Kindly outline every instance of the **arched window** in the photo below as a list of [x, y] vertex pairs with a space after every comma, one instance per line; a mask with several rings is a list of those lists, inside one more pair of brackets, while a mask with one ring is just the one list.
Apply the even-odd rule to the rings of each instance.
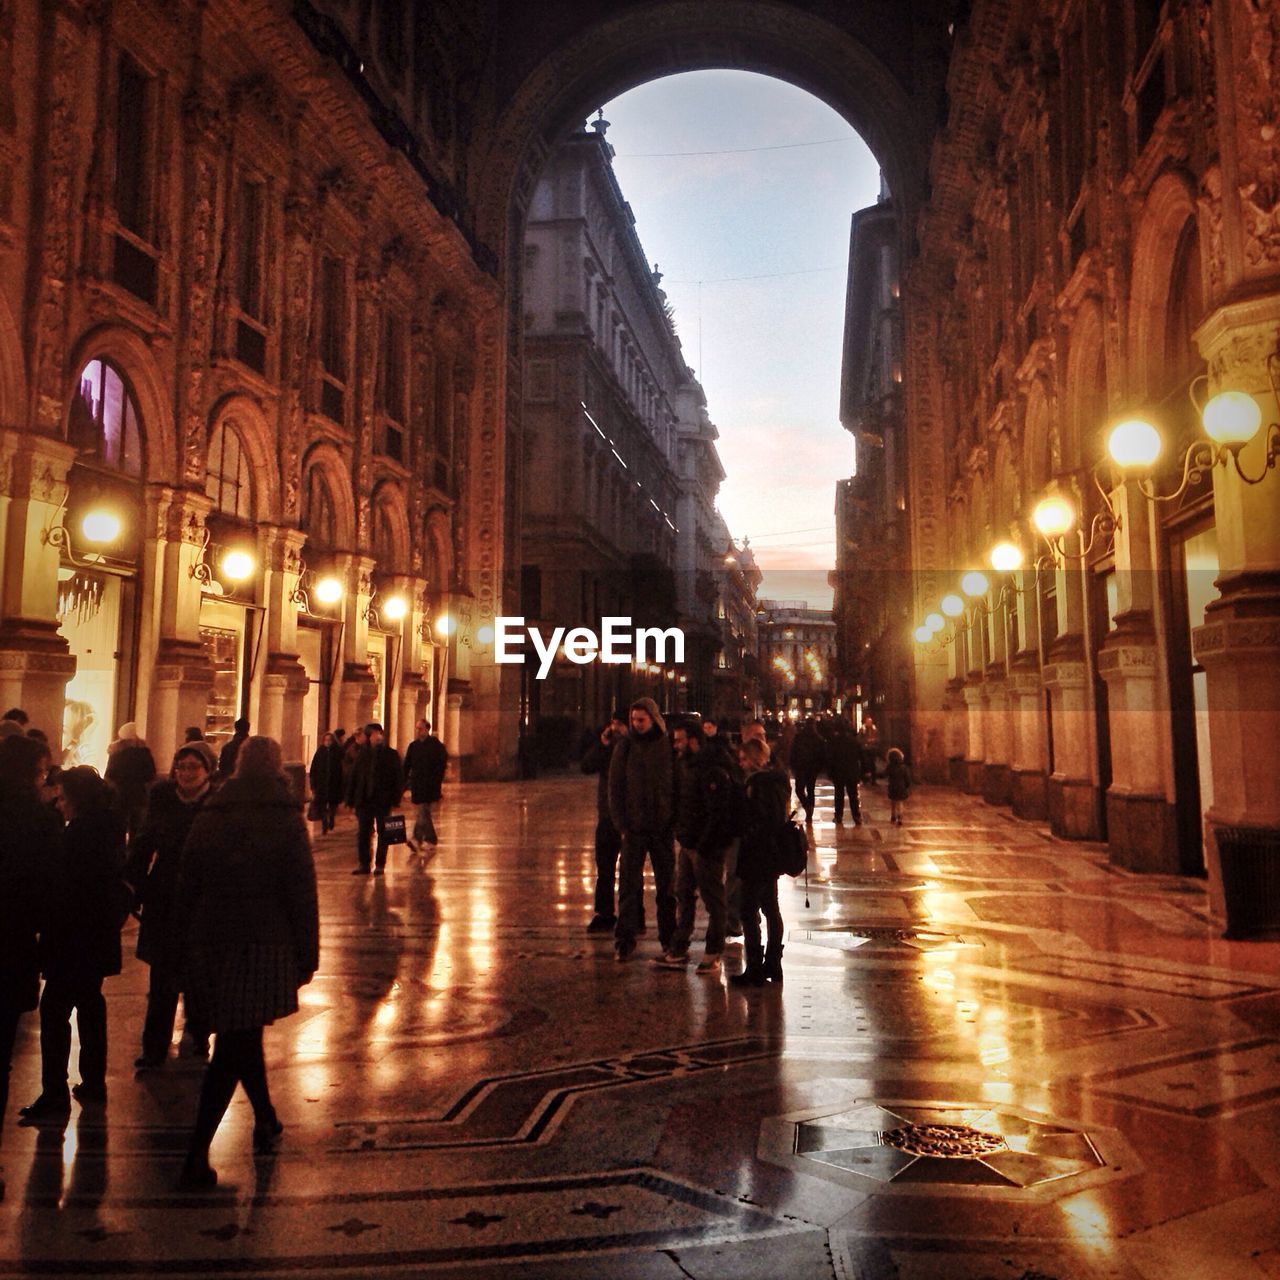
[[121, 374], [113, 365], [101, 358], [88, 361], [81, 372], [69, 415], [68, 440], [79, 452], [82, 459], [134, 476], [142, 476], [143, 460], [137, 408], [133, 396]]
[[333, 500], [322, 469], [318, 466], [313, 466], [307, 471], [303, 494], [303, 502], [301, 516], [301, 526], [312, 541], [324, 546], [333, 546], [336, 536], [336, 520]]
[[234, 428], [220, 424], [214, 428], [210, 441], [206, 482], [206, 494], [214, 503], [216, 509], [226, 515], [237, 519], [248, 520], [252, 519], [252, 483], [249, 462], [238, 433]]

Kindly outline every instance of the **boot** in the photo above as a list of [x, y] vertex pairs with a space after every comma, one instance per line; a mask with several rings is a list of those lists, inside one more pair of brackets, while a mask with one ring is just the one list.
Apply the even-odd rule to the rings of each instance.
[[781, 984], [783, 982], [782, 959], [783, 948], [780, 944], [776, 949], [771, 948], [766, 955], [763, 963], [762, 970], [765, 980]]
[[766, 981], [761, 949], [757, 946], [748, 949], [745, 961], [745, 966], [742, 972], [729, 978], [730, 985], [741, 987], [762, 987]]

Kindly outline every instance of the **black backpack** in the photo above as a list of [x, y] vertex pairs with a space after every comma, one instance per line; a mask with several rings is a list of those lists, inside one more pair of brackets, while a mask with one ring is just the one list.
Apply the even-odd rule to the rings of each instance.
[[794, 809], [775, 835], [773, 848], [775, 865], [779, 874], [797, 877], [805, 873], [807, 868], [809, 849], [808, 837], [805, 829], [798, 821]]

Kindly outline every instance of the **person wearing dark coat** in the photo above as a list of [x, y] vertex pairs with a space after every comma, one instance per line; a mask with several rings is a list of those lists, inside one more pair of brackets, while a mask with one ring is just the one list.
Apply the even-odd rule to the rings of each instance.
[[[63, 833], [61, 820], [40, 801], [38, 790], [48, 757], [34, 741], [15, 735], [0, 742], [0, 835], [0, 1136], [7, 1111], [12, 1054], [22, 1014], [37, 1008], [39, 996], [39, 972], [38, 929], [47, 904], [49, 875], [62, 858]], [[5, 1186], [0, 1180], [0, 1198]]]
[[115, 789], [118, 799], [118, 804], [130, 836], [137, 830], [145, 813], [148, 790], [157, 773], [153, 755], [147, 744], [138, 736], [135, 723], [129, 722], [120, 727], [116, 741], [109, 745], [105, 778]]
[[912, 781], [910, 769], [901, 750], [895, 747], [887, 751], [885, 776], [888, 784], [888, 795], [891, 807], [891, 822], [896, 825], [902, 825], [903, 807], [909, 797]]
[[621, 837], [618, 920], [615, 929], [615, 956], [625, 962], [635, 950], [637, 933], [642, 926], [644, 860], [647, 854], [654, 871], [659, 941], [663, 951], [667, 952], [675, 926], [673, 819], [673, 759], [664, 721], [654, 700], [645, 696], [630, 707], [630, 729], [614, 749], [609, 772], [609, 804], [611, 818]]
[[696, 967], [699, 975], [718, 976], [724, 944], [726, 919], [725, 884], [725, 854], [733, 836], [733, 784], [729, 774], [720, 765], [715, 752], [704, 746], [701, 726], [692, 722], [674, 728], [675, 764], [674, 834], [679, 842], [675, 887], [677, 921], [669, 946], [655, 963], [682, 969], [687, 964], [695, 920], [696, 902], [700, 896], [708, 916], [703, 958]]
[[404, 774], [416, 812], [411, 846], [417, 853], [419, 845], [426, 844], [434, 851], [439, 842], [432, 815], [432, 806], [442, 800], [442, 786], [447, 768], [448, 753], [443, 743], [432, 732], [430, 722], [419, 720], [416, 727], [416, 738], [409, 744], [404, 757]]
[[859, 783], [862, 770], [862, 749], [847, 721], [836, 719], [833, 724], [832, 731], [828, 741], [828, 757], [829, 771], [834, 789], [835, 825], [843, 824], [845, 795], [848, 796], [850, 810], [855, 826], [861, 826]]
[[314, 813], [319, 815], [323, 834], [334, 829], [337, 809], [343, 800], [344, 790], [342, 772], [342, 756], [332, 732], [326, 732], [312, 757], [308, 773]]
[[[186, 742], [175, 754], [170, 777], [152, 785], [146, 817], [130, 844], [124, 875], [141, 913], [136, 953], [150, 968], [148, 999], [142, 1034], [142, 1052], [133, 1065], [141, 1072], [163, 1066], [168, 1059], [181, 983], [175, 945], [174, 908], [182, 851], [192, 825], [211, 793], [217, 759], [207, 741]], [[207, 1054], [208, 1033], [193, 1024], [187, 1015], [185, 1039], [200, 1056]]]
[[[775, 851], [777, 838], [787, 819], [790, 788], [786, 774], [781, 769], [770, 766], [768, 745], [754, 740], [742, 745], [739, 756], [746, 778], [741, 799], [741, 840], [737, 870], [742, 883], [742, 914], [744, 929], [745, 969], [729, 981], [736, 986], [762, 986], [766, 980], [782, 982], [783, 924], [778, 902], [777, 885], [779, 873]], [[763, 913], [768, 931], [767, 951], [762, 947], [759, 917]]]
[[238, 1084], [243, 1084], [254, 1109], [254, 1146], [259, 1151], [272, 1150], [283, 1128], [271, 1103], [263, 1051], [263, 1027], [298, 1010], [298, 989], [310, 981], [318, 965], [319, 935], [315, 870], [304, 816], [284, 777], [280, 745], [267, 737], [250, 737], [240, 751], [236, 773], [209, 799], [194, 821], [184, 849], [175, 910], [184, 995], [191, 1017], [215, 1033], [215, 1048], [203, 1081], [196, 1122], [180, 1184], [189, 1189], [211, 1188], [218, 1180], [208, 1161], [209, 1146]]
[[250, 725], [247, 719], [241, 718], [234, 721], [232, 738], [224, 744], [219, 755], [218, 769], [219, 777], [225, 779], [234, 775], [238, 754], [249, 735]]
[[616, 745], [627, 734], [627, 711], [617, 707], [612, 713], [610, 721], [599, 733], [581, 757], [580, 768], [583, 774], [595, 774], [597, 778], [597, 820], [594, 839], [596, 878], [593, 905], [593, 916], [587, 927], [587, 933], [593, 935], [613, 934], [617, 920], [615, 909], [615, 885], [618, 859], [621, 847], [621, 838], [609, 813], [609, 782], [610, 764]]
[[[61, 773], [59, 806], [67, 821], [61, 856], [53, 870], [39, 944], [40, 966], [45, 982], [40, 1002], [42, 1088], [40, 1096], [21, 1112], [25, 1125], [66, 1124], [72, 1094], [85, 1106], [106, 1103], [107, 1013], [101, 986], [105, 978], [121, 972], [120, 931], [128, 912], [128, 896], [122, 877], [125, 853], [125, 823], [116, 808], [114, 790], [89, 766], [76, 766]], [[81, 1081], [68, 1093], [68, 1069], [71, 1047], [71, 1015], [75, 1012], [80, 1045], [78, 1065]]]
[[812, 821], [815, 802], [815, 790], [818, 776], [825, 766], [825, 744], [812, 721], [806, 721], [797, 732], [791, 747], [790, 762], [798, 800], [805, 813], [806, 821]]
[[[388, 849], [384, 836], [385, 824], [392, 808], [399, 804], [405, 789], [403, 772], [399, 753], [385, 742], [385, 735], [381, 724], [371, 723], [364, 729], [365, 743], [356, 757], [346, 784], [346, 804], [355, 810], [357, 818], [356, 848], [358, 864], [351, 874], [384, 874]], [[371, 869], [370, 845], [376, 828], [377, 836], [374, 863]]]

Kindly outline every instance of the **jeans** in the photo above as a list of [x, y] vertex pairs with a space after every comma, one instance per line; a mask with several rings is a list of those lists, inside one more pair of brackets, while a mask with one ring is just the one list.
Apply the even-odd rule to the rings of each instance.
[[671, 835], [631, 830], [622, 840], [619, 876], [619, 903], [615, 937], [620, 941], [632, 942], [642, 925], [644, 861], [647, 853], [654, 872], [659, 942], [665, 952], [668, 948], [675, 926], [675, 899], [673, 891], [674, 865], [674, 851]]
[[433, 846], [438, 845], [438, 836], [434, 825], [432, 813], [432, 802], [419, 803], [416, 808], [412, 837], [415, 842], [427, 843]]
[[611, 819], [607, 815], [599, 817], [595, 831], [595, 850], [596, 880], [594, 898], [594, 914], [608, 920], [615, 920], [615, 885], [619, 855], [621, 847], [621, 838]]
[[106, 1004], [102, 992], [102, 978], [67, 981], [47, 979], [40, 1002], [42, 1081], [42, 1095], [55, 1102], [68, 1095], [68, 1069], [71, 1046], [71, 1014], [75, 1010], [80, 1042], [78, 1066], [82, 1084], [90, 1094], [104, 1094], [107, 1056], [107, 1027]]
[[682, 848], [678, 852], [675, 889], [677, 915], [675, 929], [668, 948], [672, 953], [682, 954], [688, 951], [694, 928], [697, 896], [701, 898], [708, 914], [705, 948], [705, 955], [718, 955], [723, 951], [725, 931], [726, 907], [724, 877], [725, 849], [705, 851]]
[[770, 958], [781, 958], [783, 945], [783, 923], [778, 902], [777, 877], [769, 877], [759, 880], [743, 880], [742, 885], [742, 902], [745, 958], [748, 969], [759, 967], [766, 955], [762, 946], [759, 913], [763, 913], [768, 930], [768, 942], [767, 953]]
[[356, 850], [359, 865], [367, 869], [370, 864], [370, 847], [376, 825], [377, 836], [376, 849], [376, 867], [385, 867], [388, 848], [384, 840], [384, 825], [390, 813], [390, 809], [378, 809], [363, 806], [356, 808], [357, 824]]
[[742, 881], [738, 879], [738, 850], [743, 842], [739, 840], [735, 840], [724, 852], [724, 929], [726, 936], [736, 938], [742, 931]]
[[857, 778], [851, 778], [840, 773], [833, 778], [834, 792], [835, 822], [839, 824], [843, 821], [845, 795], [848, 795], [851, 816], [856, 823], [861, 821], [859, 790]]

